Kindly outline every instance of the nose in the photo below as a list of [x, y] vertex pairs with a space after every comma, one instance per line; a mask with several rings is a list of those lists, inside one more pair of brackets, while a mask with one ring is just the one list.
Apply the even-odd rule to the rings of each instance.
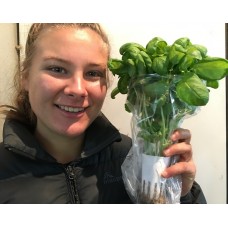
[[78, 97], [83, 97], [87, 96], [86, 83], [82, 75], [77, 75], [79, 74], [72, 76], [67, 82], [67, 84], [65, 88], [64, 93], [69, 96]]

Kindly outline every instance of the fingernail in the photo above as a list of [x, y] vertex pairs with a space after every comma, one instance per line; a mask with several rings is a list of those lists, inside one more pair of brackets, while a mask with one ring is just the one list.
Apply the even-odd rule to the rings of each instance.
[[167, 173], [168, 172], [164, 171], [161, 173], [162, 177], [166, 178], [167, 177]]
[[170, 152], [169, 148], [168, 150], [167, 148], [165, 151], [164, 149], [164, 154], [165, 156], [169, 156]]

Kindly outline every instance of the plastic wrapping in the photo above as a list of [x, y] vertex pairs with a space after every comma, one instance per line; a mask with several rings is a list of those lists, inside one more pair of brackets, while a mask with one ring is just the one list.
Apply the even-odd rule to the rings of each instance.
[[[162, 153], [165, 148], [175, 142], [170, 142], [170, 137], [173, 131], [179, 127], [183, 120], [183, 119], [196, 113], [198, 108], [189, 105], [179, 100], [175, 93], [175, 89], [172, 85], [172, 81], [169, 81], [169, 87], [167, 84], [168, 77], [152, 74], [148, 75], [144, 75], [130, 84], [129, 90], [126, 103], [126, 108], [133, 112], [131, 124], [133, 145], [122, 166], [123, 178], [128, 193], [134, 203], [180, 203], [181, 189], [182, 184], [181, 177], [177, 176], [169, 178], [162, 178], [161, 173], [165, 168], [174, 164], [178, 161], [178, 157], [163, 157]], [[178, 80], [178, 76], [176, 76], [174, 80]]]

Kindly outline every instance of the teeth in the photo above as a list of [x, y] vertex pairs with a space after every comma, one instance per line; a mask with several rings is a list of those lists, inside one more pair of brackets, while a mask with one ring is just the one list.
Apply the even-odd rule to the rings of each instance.
[[73, 112], [74, 113], [79, 112], [84, 110], [84, 108], [77, 108], [66, 106], [61, 105], [58, 107], [61, 107], [59, 108], [68, 112]]

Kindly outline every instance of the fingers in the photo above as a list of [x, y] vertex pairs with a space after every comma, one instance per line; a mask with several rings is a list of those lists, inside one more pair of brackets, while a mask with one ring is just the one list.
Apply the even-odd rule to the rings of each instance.
[[174, 142], [183, 142], [183, 141], [187, 143], [190, 143], [191, 139], [191, 132], [187, 129], [179, 128], [177, 129], [173, 132], [173, 133], [171, 137], [171, 140]]
[[195, 177], [196, 171], [196, 167], [193, 161], [192, 156], [193, 156], [192, 151], [192, 147], [190, 143], [191, 139], [191, 134], [189, 130], [180, 128], [174, 131], [171, 137], [173, 144], [167, 148], [163, 151], [164, 156], [170, 156], [179, 155], [179, 161], [173, 165], [172, 165], [164, 170], [162, 174], [163, 177], [168, 178], [174, 176], [181, 175], [182, 179], [182, 195], [183, 195], [187, 194], [190, 190], [193, 184]]
[[162, 174], [163, 177], [167, 178], [178, 175], [182, 175], [182, 177], [186, 177], [186, 179], [190, 179], [189, 180], [195, 177], [196, 169], [196, 167], [192, 160], [189, 162], [178, 162], [171, 166], [165, 169], [163, 173]]
[[180, 155], [180, 161], [190, 161], [192, 157], [192, 147], [190, 143], [191, 139], [191, 134], [189, 130], [188, 129], [184, 129], [180, 128], [174, 131], [171, 137], [171, 140], [175, 143], [170, 146], [166, 148], [163, 152], [164, 156], [167, 156]]
[[193, 161], [192, 160], [189, 162], [179, 162], [167, 168], [163, 171], [161, 175], [165, 178], [168, 178], [174, 176], [181, 175], [182, 181], [182, 190], [181, 195], [183, 196], [187, 194], [191, 189], [195, 178], [196, 171], [196, 167]]
[[192, 158], [192, 148], [191, 144], [187, 144], [184, 142], [180, 143], [177, 143], [170, 146], [163, 151], [164, 156], [167, 156], [180, 155], [180, 157], [179, 161], [185, 161], [187, 162], [191, 160]]

